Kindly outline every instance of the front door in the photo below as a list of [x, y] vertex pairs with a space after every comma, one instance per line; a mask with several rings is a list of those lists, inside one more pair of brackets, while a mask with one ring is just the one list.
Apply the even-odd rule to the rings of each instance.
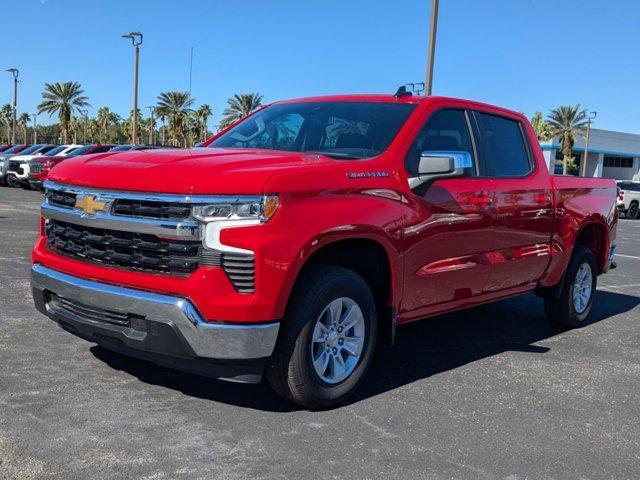
[[473, 163], [469, 170], [469, 177], [438, 180], [428, 185], [423, 184], [413, 189], [404, 208], [404, 291], [399, 314], [408, 319], [417, 317], [450, 302], [474, 297], [482, 292], [491, 271], [485, 255], [491, 250], [493, 241], [491, 180], [477, 177], [479, 171], [470, 131], [468, 114], [463, 110], [446, 108], [431, 115], [413, 143], [405, 159], [405, 167], [410, 177], [416, 176], [421, 151], [464, 151], [471, 155]]

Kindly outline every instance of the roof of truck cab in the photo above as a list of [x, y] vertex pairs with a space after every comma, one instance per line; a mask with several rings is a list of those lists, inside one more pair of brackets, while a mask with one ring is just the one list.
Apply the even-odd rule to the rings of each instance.
[[345, 94], [341, 95], [332, 95], [308, 97], [290, 99], [274, 102], [275, 104], [312, 102], [371, 102], [392, 103], [419, 104], [425, 102], [432, 102], [449, 101], [459, 103], [464, 103], [467, 108], [486, 108], [499, 111], [513, 115], [522, 116], [523, 114], [519, 112], [498, 106], [462, 98], [437, 96], [408, 95], [399, 97], [389, 94]]

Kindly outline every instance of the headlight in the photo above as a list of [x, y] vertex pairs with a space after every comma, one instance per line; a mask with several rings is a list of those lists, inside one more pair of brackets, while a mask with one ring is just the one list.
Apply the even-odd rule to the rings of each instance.
[[237, 199], [230, 196], [229, 203], [223, 203], [207, 205], [194, 206], [192, 212], [195, 218], [205, 223], [220, 221], [226, 221], [255, 219], [264, 222], [268, 221], [276, 212], [279, 206], [279, 199], [277, 195], [264, 195], [261, 197], [253, 197], [236, 201]]

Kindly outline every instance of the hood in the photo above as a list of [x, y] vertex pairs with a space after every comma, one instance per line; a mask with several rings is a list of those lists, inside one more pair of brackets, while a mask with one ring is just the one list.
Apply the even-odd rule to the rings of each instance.
[[23, 155], [17, 154], [9, 158], [14, 161], [20, 161], [27, 162], [35, 158], [38, 158], [42, 156], [41, 154], [35, 154]]
[[270, 177], [280, 172], [314, 168], [320, 165], [335, 165], [340, 162], [321, 155], [268, 150], [246, 149], [195, 148], [183, 149], [143, 150], [95, 154], [69, 158], [52, 168], [48, 178], [52, 181], [74, 185], [117, 190], [185, 194], [262, 194]]

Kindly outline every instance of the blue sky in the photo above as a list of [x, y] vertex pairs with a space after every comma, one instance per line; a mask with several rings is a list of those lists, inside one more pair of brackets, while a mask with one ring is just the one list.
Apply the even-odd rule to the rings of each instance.
[[[188, 89], [189, 51], [194, 48], [192, 94], [197, 104], [208, 103], [214, 108], [213, 126], [220, 120], [227, 98], [234, 93], [261, 92], [267, 101], [315, 94], [393, 92], [399, 84], [424, 80], [429, 0], [175, 0], [2, 0], [3, 32], [0, 68], [20, 68], [19, 111], [35, 112], [45, 82], [79, 80], [92, 104], [91, 113], [104, 104], [124, 116], [131, 110], [132, 48], [120, 35], [136, 29], [144, 33], [140, 69], [140, 107], [154, 104], [160, 91]], [[626, 0], [441, 0], [433, 94], [462, 97], [493, 103], [531, 114], [537, 110], [546, 113], [555, 106], [580, 102], [587, 109], [599, 111], [594, 127], [640, 133], [640, 26], [640, 1]], [[0, 103], [10, 102], [13, 91], [10, 74], [0, 71]], [[48, 116], [40, 115], [37, 121], [48, 124]]]

